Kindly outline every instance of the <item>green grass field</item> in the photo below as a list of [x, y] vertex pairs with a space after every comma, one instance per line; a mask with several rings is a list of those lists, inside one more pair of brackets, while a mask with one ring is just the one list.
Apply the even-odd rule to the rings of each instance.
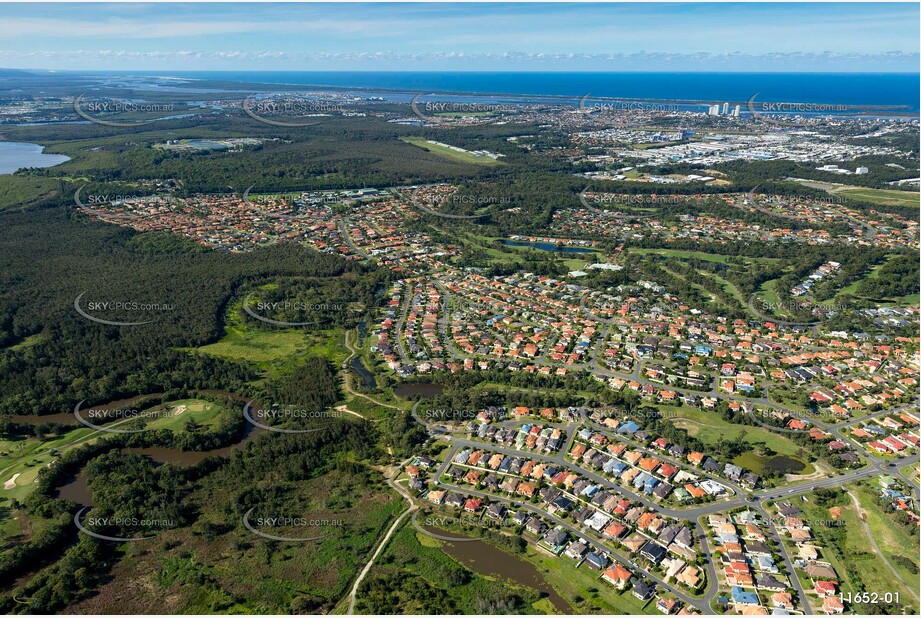
[[[901, 578], [901, 584], [911, 583], [916, 596], [919, 592], [919, 576], [892, 560], [895, 555], [905, 556], [918, 564], [919, 560], [917, 549], [918, 543], [917, 537], [912, 537], [902, 528], [893, 522], [891, 518], [876, 503], [874, 493], [876, 489], [870, 481], [870, 485], [860, 484], [856, 486], [848, 486], [847, 489], [856, 495], [861, 507], [866, 512], [866, 519], [873, 537], [882, 552]], [[880, 578], [880, 588], [873, 588], [868, 586], [868, 590], [895, 590], [886, 586], [892, 581], [891, 572], [887, 567], [873, 568]], [[868, 547], [868, 543], [861, 543], [855, 539], [854, 543], [855, 547]], [[909, 601], [909, 597], [903, 594], [902, 598]], [[847, 538], [851, 543], [851, 534]], [[861, 568], [862, 575], [866, 572]], [[860, 532], [864, 532], [861, 525]], [[919, 606], [916, 600], [915, 607]]]
[[837, 195], [878, 204], [910, 207], [917, 208], [921, 205], [921, 196], [916, 192], [911, 192], [891, 190], [864, 188], [856, 188], [854, 189], [844, 189], [833, 192]]
[[[655, 254], [668, 257], [687, 258], [692, 258], [707, 261], [722, 263], [728, 263], [732, 256], [693, 251], [670, 249], [646, 248], [641, 248], [631, 247], [628, 251], [639, 254]], [[766, 263], [773, 263], [779, 261], [779, 258], [752, 257], [740, 256], [744, 260], [749, 263], [761, 262]]]
[[486, 156], [476, 155], [471, 152], [460, 152], [436, 144], [422, 137], [401, 137], [400, 139], [405, 142], [421, 148], [434, 154], [457, 161], [464, 163], [471, 163], [479, 165], [502, 165], [502, 162]]
[[[673, 412], [677, 418], [672, 419], [677, 427], [687, 430], [688, 434], [708, 444], [715, 444], [721, 440], [737, 438], [744, 433], [746, 442], [754, 444], [761, 442], [778, 454], [796, 459], [805, 465], [804, 469], [797, 474], [809, 475], [816, 470], [807, 459], [799, 446], [780, 434], [759, 426], [745, 426], [729, 424], [720, 418], [716, 413], [688, 407], [657, 406], [661, 409]], [[736, 464], [759, 473], [763, 462], [752, 451], [741, 455], [734, 460]]]
[[[878, 278], [880, 270], [890, 261], [896, 256], [888, 255], [885, 261], [872, 267], [867, 274], [846, 286], [840, 289], [833, 299], [827, 302], [832, 302], [842, 296], [846, 295], [857, 296], [857, 288], [863, 280], [870, 280]], [[919, 293], [905, 296], [886, 299], [891, 302], [880, 304], [892, 304], [902, 306], [919, 304]]]

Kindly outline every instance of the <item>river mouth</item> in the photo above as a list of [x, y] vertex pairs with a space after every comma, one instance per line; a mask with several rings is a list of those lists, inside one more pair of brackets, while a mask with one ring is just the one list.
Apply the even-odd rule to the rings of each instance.
[[553, 587], [549, 585], [534, 565], [526, 560], [512, 555], [482, 540], [459, 533], [445, 530], [429, 525], [421, 525], [422, 529], [436, 536], [460, 538], [466, 539], [462, 542], [441, 541], [440, 549], [469, 569], [481, 575], [491, 577], [540, 592], [552, 603], [558, 612], [572, 615], [573, 609], [566, 600], [559, 595]]

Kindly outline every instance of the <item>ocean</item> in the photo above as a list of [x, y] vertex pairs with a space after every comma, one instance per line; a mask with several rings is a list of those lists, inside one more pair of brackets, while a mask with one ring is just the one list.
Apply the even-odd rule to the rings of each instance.
[[261, 83], [427, 92], [479, 93], [562, 97], [573, 101], [588, 93], [595, 97], [653, 100], [715, 102], [744, 102], [757, 93], [758, 102], [784, 102], [834, 104], [862, 107], [900, 107], [905, 111], [919, 111], [920, 74], [890, 73], [759, 73], [565, 72], [331, 72], [258, 71], [254, 72], [158, 72], [145, 74], [209, 80], [257, 82]]

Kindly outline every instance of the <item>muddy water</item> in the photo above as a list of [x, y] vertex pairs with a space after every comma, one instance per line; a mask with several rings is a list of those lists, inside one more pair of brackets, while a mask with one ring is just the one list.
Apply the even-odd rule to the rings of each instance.
[[[490, 576], [544, 593], [559, 612], [569, 614], [573, 613], [573, 609], [544, 579], [538, 570], [532, 563], [501, 550], [485, 541], [476, 540], [454, 543], [444, 541], [440, 549], [468, 568], [482, 575]], [[432, 533], [446, 536], [461, 537], [465, 535], [431, 526], [423, 525], [422, 527]]]
[[[72, 411], [51, 414], [35, 415], [14, 415], [10, 417], [10, 421], [15, 423], [33, 425], [49, 422], [59, 424], [71, 425], [79, 422]], [[148, 400], [161, 397], [163, 393], [152, 393], [114, 401], [101, 405], [81, 409], [81, 414], [88, 418], [91, 411], [122, 410], [132, 409]]]

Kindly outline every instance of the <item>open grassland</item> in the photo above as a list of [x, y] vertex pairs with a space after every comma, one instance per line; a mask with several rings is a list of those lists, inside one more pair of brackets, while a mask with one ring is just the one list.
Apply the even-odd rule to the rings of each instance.
[[[646, 248], [640, 248], [632, 247], [628, 250], [633, 253], [642, 254], [655, 254], [669, 257], [673, 257], [686, 259], [691, 258], [706, 261], [722, 263], [728, 263], [732, 256], [695, 251], [670, 249]], [[740, 256], [746, 263], [754, 263], [758, 262], [767, 263], [773, 263], [779, 261], [779, 258], [754, 257]]]
[[45, 199], [50, 199], [59, 195], [59, 182], [51, 178], [4, 174], [0, 178], [0, 210], [12, 209], [40, 202]]
[[338, 329], [316, 330], [294, 327], [290, 328], [276, 327], [266, 324], [264, 328], [243, 320], [241, 313], [242, 300], [228, 308], [225, 320], [224, 336], [216, 342], [199, 347], [198, 351], [215, 356], [252, 363], [260, 370], [267, 371], [300, 356], [315, 355], [323, 356], [337, 365], [347, 357], [348, 353], [342, 344], [342, 331]]
[[[900, 584], [910, 583], [916, 599], [919, 592], [919, 577], [917, 572], [913, 573], [898, 561], [894, 560], [895, 555], [911, 559], [919, 567], [919, 558], [917, 548], [919, 543], [917, 535], [911, 536], [907, 531], [892, 520], [892, 515], [886, 514], [875, 500], [875, 488], [872, 482], [846, 487], [850, 492], [854, 494], [865, 513], [865, 519], [872, 535], [883, 554], [898, 574], [901, 580]], [[896, 588], [886, 587], [892, 580], [891, 571], [883, 566], [881, 575], [882, 579], [880, 591], [896, 591]], [[911, 598], [903, 595], [903, 599], [908, 600]], [[916, 600], [915, 607], [919, 605]]]
[[401, 137], [400, 139], [405, 142], [421, 148], [434, 154], [464, 163], [471, 163], [479, 165], [502, 165], [502, 162], [483, 155], [477, 155], [469, 151], [463, 152], [454, 150], [435, 143], [422, 137]]
[[[797, 501], [797, 506], [805, 512], [803, 518], [811, 528], [816, 540], [815, 544], [821, 548], [820, 559], [830, 563], [840, 577], [842, 590], [850, 592], [862, 591], [881, 594], [888, 592], [899, 593], [901, 601], [916, 608], [917, 604], [905, 582], [915, 582], [915, 593], [917, 594], [917, 575], [905, 578], [906, 573], [901, 573], [902, 581], [896, 580], [887, 565], [873, 549], [856, 508], [848, 495], [842, 493], [832, 501], [819, 505], [814, 494], [807, 495], [807, 501]], [[864, 490], [848, 486], [848, 490], [858, 494], [861, 507], [866, 510], [873, 497]], [[874, 529], [871, 516], [871, 530], [875, 540], [887, 555], [889, 562], [898, 569], [880, 538], [881, 533]], [[895, 525], [879, 521], [885, 528], [886, 542], [894, 542], [898, 534], [890, 531]], [[918, 541], [901, 538], [902, 542], [912, 542], [908, 547], [915, 547]], [[808, 589], [809, 576], [805, 576], [804, 587]], [[900, 553], [906, 554], [903, 546]]]
[[837, 195], [882, 205], [903, 206], [917, 208], [921, 205], [921, 197], [919, 197], [919, 193], [903, 191], [879, 189], [863, 188], [855, 188], [851, 189], [843, 189], [833, 192]]

